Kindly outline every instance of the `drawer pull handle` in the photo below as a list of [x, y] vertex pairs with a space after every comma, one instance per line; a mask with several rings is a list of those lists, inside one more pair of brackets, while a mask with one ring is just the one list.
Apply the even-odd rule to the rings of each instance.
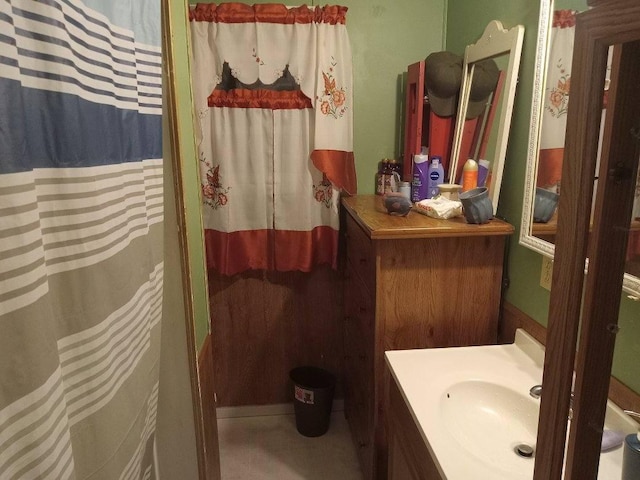
[[367, 443], [365, 442], [359, 442], [359, 447], [361, 448], [365, 448], [367, 445]]
[[367, 311], [367, 307], [365, 306], [361, 306], [360, 305], [359, 310], [362, 313], [366, 313]]
[[367, 263], [367, 258], [360, 258], [359, 260], [360, 264], [364, 264], [363, 265]]

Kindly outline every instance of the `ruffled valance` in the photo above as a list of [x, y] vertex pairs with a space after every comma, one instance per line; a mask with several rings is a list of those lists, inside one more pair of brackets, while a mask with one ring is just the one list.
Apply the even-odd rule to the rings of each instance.
[[235, 2], [218, 4], [202, 3], [196, 5], [190, 12], [189, 21], [198, 21], [224, 23], [249, 23], [253, 22], [268, 23], [291, 24], [325, 23], [333, 25], [338, 24], [345, 24], [347, 7], [335, 5], [322, 7], [318, 6], [309, 8], [305, 5], [289, 8], [282, 4], [265, 4], [249, 5]]
[[259, 90], [239, 89], [228, 90], [230, 91], [218, 90], [214, 90], [208, 98], [208, 107], [215, 107], [244, 108], [264, 108], [273, 110], [284, 109], [303, 109], [312, 108], [311, 100], [303, 94], [300, 90], [290, 91], [276, 91], [260, 89]]
[[[311, 151], [336, 152], [329, 155], [320, 152], [312, 157], [326, 160], [313, 162], [335, 185], [351, 194], [356, 193], [355, 166], [353, 159], [353, 80], [351, 52], [345, 22], [347, 8], [342, 6], [306, 7], [288, 8], [284, 5], [268, 4], [254, 6], [237, 3], [197, 4], [190, 13], [194, 64], [194, 100], [199, 117], [203, 119], [210, 107], [276, 108], [308, 108], [311, 102], [314, 134], [311, 138]], [[279, 93], [267, 93], [262, 90], [277, 90]], [[261, 93], [249, 93], [243, 89], [259, 91]], [[332, 164], [332, 158], [338, 158], [337, 163]], [[280, 88], [281, 84], [286, 84], [287, 88]], [[264, 22], [253, 22], [257, 18]], [[291, 93], [295, 89], [301, 93]]]

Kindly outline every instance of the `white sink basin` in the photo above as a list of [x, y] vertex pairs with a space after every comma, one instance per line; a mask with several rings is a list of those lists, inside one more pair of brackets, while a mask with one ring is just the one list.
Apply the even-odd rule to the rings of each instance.
[[491, 464], [493, 468], [508, 473], [523, 467], [523, 462], [531, 463], [531, 459], [516, 454], [515, 449], [520, 445], [535, 447], [539, 408], [539, 402], [528, 395], [504, 386], [479, 380], [471, 380], [452, 384], [440, 397], [440, 411], [441, 427], [448, 432], [458, 444], [458, 450], [462, 455], [475, 457], [479, 461]]
[[[541, 383], [544, 357], [544, 348], [522, 330], [517, 331], [515, 344], [484, 346], [396, 351], [386, 351], [386, 360], [392, 374], [398, 384], [416, 424], [443, 478], [450, 480], [508, 480], [533, 479], [534, 457], [520, 456], [515, 450], [518, 445], [530, 446], [535, 452], [539, 407], [540, 402], [529, 395], [530, 388]], [[601, 454], [598, 480], [619, 479], [622, 459], [622, 447]], [[635, 432], [634, 423], [616, 406], [609, 401], [604, 428], [629, 433]]]

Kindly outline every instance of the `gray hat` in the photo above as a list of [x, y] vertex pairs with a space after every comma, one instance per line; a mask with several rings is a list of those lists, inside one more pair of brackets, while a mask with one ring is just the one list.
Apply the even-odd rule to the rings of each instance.
[[473, 78], [470, 90], [467, 110], [466, 119], [472, 119], [477, 117], [483, 113], [487, 105], [487, 101], [496, 88], [500, 72], [494, 60], [490, 59], [474, 63], [474, 69]]
[[443, 117], [449, 117], [456, 114], [458, 105], [458, 96], [461, 86], [463, 58], [449, 51], [442, 51], [430, 54], [425, 61], [425, 85], [427, 92], [431, 109], [436, 115]]

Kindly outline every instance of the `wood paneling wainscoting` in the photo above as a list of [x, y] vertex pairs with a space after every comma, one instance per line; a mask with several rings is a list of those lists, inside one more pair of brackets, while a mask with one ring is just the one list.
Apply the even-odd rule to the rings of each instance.
[[202, 401], [202, 418], [196, 418], [195, 422], [202, 422], [205, 439], [203, 445], [205, 455], [207, 478], [209, 480], [220, 480], [220, 464], [216, 408], [215, 398], [214, 375], [213, 361], [211, 339], [211, 335], [208, 334], [197, 357], [198, 365], [198, 372], [200, 388], [200, 393]]
[[340, 381], [342, 376], [344, 349], [343, 338], [343, 282], [339, 272], [328, 266], [321, 266], [310, 272], [282, 272], [252, 271], [229, 277], [209, 271], [209, 294], [215, 382], [219, 407], [289, 403], [292, 399], [289, 384], [289, 371], [296, 366], [311, 365], [325, 369], [336, 375], [338, 382], [336, 398], [343, 396]]
[[[516, 329], [522, 328], [534, 337], [541, 344], [546, 345], [546, 328], [527, 315], [512, 304], [505, 302], [503, 309], [502, 319], [499, 325], [499, 343], [513, 343]], [[615, 377], [611, 377], [609, 389], [609, 397], [615, 404], [624, 409], [640, 412], [640, 395], [619, 381]]]

